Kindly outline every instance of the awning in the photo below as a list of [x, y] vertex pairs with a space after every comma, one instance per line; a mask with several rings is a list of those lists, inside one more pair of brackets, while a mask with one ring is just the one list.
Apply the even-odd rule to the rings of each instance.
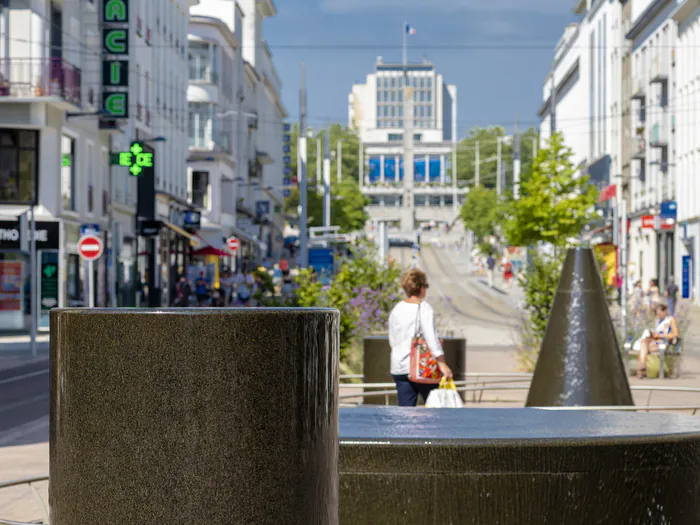
[[272, 158], [267, 152], [257, 150], [256, 153], [257, 160], [262, 164], [264, 165], [273, 163], [273, 159]]
[[230, 257], [233, 255], [210, 245], [203, 248], [197, 250], [192, 253], [193, 256], [211, 256], [226, 257]]
[[193, 235], [181, 228], [168, 222], [163, 221], [163, 225], [170, 229], [179, 235], [184, 237], [188, 239], [191, 246], [196, 247], [200, 246], [200, 241]]

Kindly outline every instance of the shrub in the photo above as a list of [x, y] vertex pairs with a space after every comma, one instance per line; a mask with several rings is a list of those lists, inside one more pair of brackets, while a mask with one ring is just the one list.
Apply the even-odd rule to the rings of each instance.
[[339, 309], [340, 314], [340, 329], [341, 363], [345, 371], [357, 372], [361, 362], [361, 341], [367, 335], [386, 331], [389, 313], [400, 297], [400, 267], [382, 264], [378, 259], [376, 250], [373, 245], [365, 243], [353, 248], [350, 256], [344, 259], [333, 281], [325, 286], [319, 283], [313, 270], [307, 269], [301, 271], [297, 279], [297, 301], [299, 306], [308, 307], [327, 307]]

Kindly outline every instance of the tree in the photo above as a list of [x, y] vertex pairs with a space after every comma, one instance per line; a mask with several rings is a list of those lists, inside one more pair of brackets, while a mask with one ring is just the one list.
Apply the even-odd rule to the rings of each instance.
[[572, 243], [572, 239], [580, 234], [583, 228], [594, 216], [594, 206], [597, 201], [598, 193], [595, 187], [589, 183], [589, 176], [578, 176], [571, 159], [573, 152], [565, 145], [561, 134], [555, 134], [538, 153], [530, 176], [522, 182], [520, 199], [511, 203], [510, 210], [510, 218], [504, 225], [504, 232], [511, 245], [526, 246], [542, 242], [550, 243], [557, 249], [564, 248]]
[[[480, 177], [480, 185], [490, 188], [497, 188], [497, 163], [498, 141], [500, 137], [502, 144], [501, 148], [502, 168], [505, 174], [504, 181], [504, 194], [512, 192], [513, 180], [513, 142], [510, 136], [506, 137], [505, 128], [498, 126], [492, 126], [487, 128], [474, 128], [470, 131], [468, 136], [459, 142], [457, 152], [457, 175], [459, 181], [467, 182], [472, 186], [475, 182], [475, 158], [476, 142], [479, 141]], [[538, 133], [533, 127], [519, 133], [520, 143], [521, 181], [526, 180], [531, 172], [533, 141], [538, 141]]]
[[[307, 208], [308, 226], [321, 226], [323, 222], [323, 195], [317, 190], [322, 182], [317, 180], [317, 158], [322, 167], [325, 140], [330, 136], [331, 165], [331, 220], [333, 225], [340, 226], [342, 231], [352, 231], [363, 228], [367, 219], [365, 207], [368, 203], [359, 188], [359, 139], [355, 132], [338, 124], [332, 124], [329, 129], [323, 130], [315, 134], [311, 131], [307, 144]], [[296, 124], [292, 127], [290, 144], [291, 170], [294, 178], [297, 173], [297, 147], [300, 127]], [[299, 186], [293, 188], [290, 196], [285, 200], [285, 209], [288, 214], [296, 215], [300, 200]], [[342, 182], [337, 182], [337, 149], [338, 141], [342, 141]], [[321, 151], [317, 153], [317, 139], [322, 138]]]
[[470, 190], [462, 207], [460, 214], [464, 224], [465, 228], [473, 232], [478, 239], [482, 239], [490, 235], [495, 235], [497, 226], [501, 224], [503, 216], [503, 209], [500, 201], [494, 190], [483, 187], [477, 187]]

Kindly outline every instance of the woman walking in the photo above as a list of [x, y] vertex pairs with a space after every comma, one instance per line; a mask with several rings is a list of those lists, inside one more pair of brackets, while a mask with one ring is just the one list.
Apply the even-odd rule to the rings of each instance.
[[389, 318], [389, 338], [391, 349], [391, 372], [397, 387], [399, 406], [406, 407], [415, 407], [419, 393], [425, 402], [431, 390], [438, 388], [438, 384], [429, 384], [415, 383], [409, 380], [410, 359], [412, 340], [418, 333], [422, 334], [443, 375], [449, 379], [453, 378], [453, 373], [445, 361], [442, 348], [434, 326], [434, 312], [432, 307], [424, 301], [429, 287], [426, 274], [422, 270], [415, 268], [408, 271], [402, 279], [402, 286], [407, 297], [393, 308]]

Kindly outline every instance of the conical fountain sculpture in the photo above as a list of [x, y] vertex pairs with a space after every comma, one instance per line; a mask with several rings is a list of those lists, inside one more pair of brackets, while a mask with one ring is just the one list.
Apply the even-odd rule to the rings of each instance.
[[606, 406], [634, 404], [630, 390], [613, 323], [611, 319], [603, 286], [592, 248], [570, 248], [567, 253], [526, 403], [526, 407], [571, 406]]

